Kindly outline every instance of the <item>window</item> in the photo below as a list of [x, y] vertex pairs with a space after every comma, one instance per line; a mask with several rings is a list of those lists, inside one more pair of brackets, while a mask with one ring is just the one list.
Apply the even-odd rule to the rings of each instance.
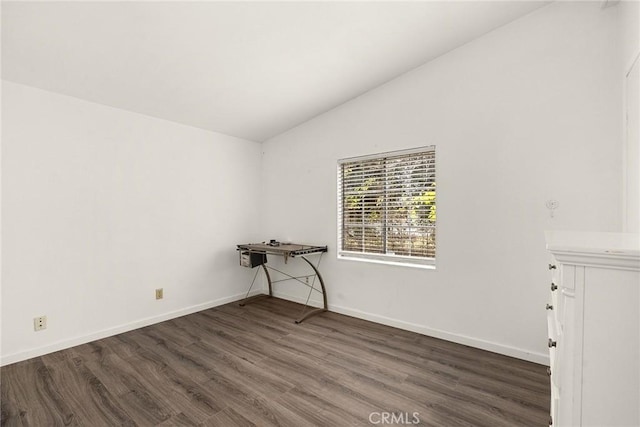
[[435, 146], [340, 160], [338, 164], [338, 257], [407, 265], [435, 265], [436, 247], [436, 199]]

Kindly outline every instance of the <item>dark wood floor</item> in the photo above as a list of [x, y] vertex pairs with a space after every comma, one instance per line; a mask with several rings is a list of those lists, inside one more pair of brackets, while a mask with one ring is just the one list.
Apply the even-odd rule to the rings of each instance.
[[549, 385], [545, 367], [397, 329], [333, 313], [324, 313], [297, 325], [292, 322], [300, 312], [300, 305], [275, 298], [266, 298], [243, 307], [233, 303], [1, 368], [2, 426], [44, 426], [67, 425], [94, 426], [132, 425], [147, 426], [248, 426], [255, 425], [308, 426], [382, 425], [384, 413], [392, 413], [398, 426], [419, 421], [418, 425], [447, 426], [542, 426], [548, 423]]

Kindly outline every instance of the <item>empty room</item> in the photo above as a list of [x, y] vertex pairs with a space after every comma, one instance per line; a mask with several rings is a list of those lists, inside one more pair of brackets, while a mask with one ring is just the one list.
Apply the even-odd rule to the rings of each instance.
[[517, 426], [640, 426], [640, 60], [640, 2], [635, 0], [555, 1], [450, 1], [3, 1], [1, 5], [1, 168], [0, 397], [2, 426]]

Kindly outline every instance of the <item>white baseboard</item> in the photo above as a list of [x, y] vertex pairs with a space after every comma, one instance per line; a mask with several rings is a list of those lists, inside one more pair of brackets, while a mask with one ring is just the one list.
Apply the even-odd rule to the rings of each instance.
[[[328, 310], [330, 311], [393, 327], [452, 342], [528, 361], [548, 366], [549, 364], [549, 358], [548, 354], [538, 353], [481, 339], [431, 328], [425, 326], [373, 314], [346, 307], [331, 305]], [[304, 304], [304, 299], [299, 297], [274, 291], [274, 296], [284, 299]], [[323, 306], [321, 302], [312, 300], [309, 304], [319, 307]]]
[[[159, 315], [138, 320], [133, 322], [102, 330], [85, 335], [59, 341], [52, 344], [23, 351], [7, 355], [3, 355], [0, 359], [0, 366], [7, 365], [72, 347], [140, 328], [175, 318], [190, 314], [243, 299], [245, 297], [245, 293], [235, 295], [223, 298], [165, 313]], [[249, 296], [257, 295], [263, 293], [262, 288], [251, 292]]]
[[[49, 345], [7, 355], [3, 355], [0, 359], [0, 366], [7, 365], [104, 338], [197, 312], [242, 299], [246, 295], [243, 293], [192, 306], [118, 326], [106, 329], [82, 336], [60, 341]], [[373, 314], [350, 308], [332, 305], [330, 311], [382, 324], [473, 347], [549, 366], [549, 359], [548, 355], [529, 351], [484, 340], [430, 328], [425, 326], [386, 317]], [[274, 291], [274, 296], [299, 303], [305, 303], [305, 299], [280, 292]], [[310, 305], [321, 308], [322, 302], [311, 299]], [[261, 294], [264, 290], [260, 289], [251, 292], [250, 296]]]

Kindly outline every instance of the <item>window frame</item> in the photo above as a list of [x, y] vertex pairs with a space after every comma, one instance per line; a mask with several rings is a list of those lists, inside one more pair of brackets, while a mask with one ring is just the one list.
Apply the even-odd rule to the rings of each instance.
[[[383, 175], [384, 179], [383, 185], [386, 189], [393, 180], [387, 169], [390, 162], [405, 159], [407, 163], [411, 162], [410, 157], [424, 154], [432, 160], [432, 164], [425, 165], [425, 173], [430, 175], [435, 194], [433, 200], [433, 207], [437, 207], [436, 162], [436, 145], [430, 145], [404, 150], [399, 150], [340, 159], [337, 163], [337, 258], [343, 260], [360, 261], [393, 265], [434, 269], [436, 265], [437, 241], [437, 220], [433, 220], [433, 226], [421, 226], [433, 229], [433, 247], [434, 256], [397, 255], [393, 253], [366, 252], [364, 247], [362, 251], [343, 250], [345, 228], [343, 216], [345, 192], [343, 172], [345, 164], [359, 164], [364, 167], [366, 162], [381, 161], [384, 165]], [[385, 191], [383, 198], [385, 206], [384, 210], [385, 214], [381, 222], [383, 245], [385, 251], [389, 241], [387, 233], [390, 228], [399, 226], [393, 224], [386, 216], [388, 212], [388, 206], [392, 199]], [[363, 229], [368, 226], [363, 222]], [[423, 189], [428, 190], [427, 185]], [[401, 181], [405, 183], [410, 181]]]

